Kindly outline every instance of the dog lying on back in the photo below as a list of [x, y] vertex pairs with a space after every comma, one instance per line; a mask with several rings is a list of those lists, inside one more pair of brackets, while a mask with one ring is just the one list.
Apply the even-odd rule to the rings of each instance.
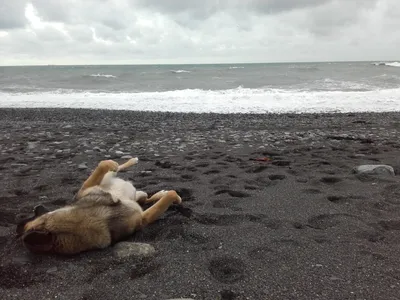
[[[50, 212], [42, 206], [35, 207], [35, 216], [20, 223], [17, 227], [17, 234], [21, 237], [25, 247], [35, 253], [47, 253], [74, 254], [84, 251], [104, 248], [130, 235], [134, 232], [155, 221], [166, 211], [171, 204], [180, 204], [182, 200], [175, 191], [161, 191], [155, 194], [150, 199], [145, 192], [136, 190], [132, 183], [117, 177], [117, 172], [136, 164], [138, 159], [134, 158], [122, 165], [110, 160], [101, 161], [91, 175], [83, 184], [77, 194], [73, 204]], [[139, 204], [146, 204], [155, 203], [144, 211]]]

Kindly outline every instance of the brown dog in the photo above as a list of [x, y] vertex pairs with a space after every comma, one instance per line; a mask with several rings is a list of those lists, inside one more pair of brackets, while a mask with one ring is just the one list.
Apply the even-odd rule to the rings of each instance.
[[[132, 183], [116, 177], [117, 172], [127, 168], [137, 163], [138, 159], [134, 158], [120, 166], [115, 161], [109, 160], [101, 161], [91, 175], [83, 184], [77, 195], [74, 204], [49, 212], [41, 206], [35, 208], [35, 216], [17, 227], [17, 232], [22, 238], [23, 243], [28, 250], [37, 253], [48, 253], [75, 254], [87, 250], [104, 248], [126, 237], [135, 231], [151, 223], [157, 219], [174, 203], [180, 204], [182, 200], [175, 191], [160, 191], [148, 199], [147, 193], [136, 190]], [[144, 211], [139, 204], [156, 203]]]

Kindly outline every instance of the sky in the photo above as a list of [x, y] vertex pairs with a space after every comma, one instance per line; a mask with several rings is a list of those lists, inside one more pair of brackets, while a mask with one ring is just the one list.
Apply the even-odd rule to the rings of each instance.
[[116, 0], [0, 0], [0, 65], [84, 64], [166, 64], [209, 63], [294, 62], [313, 61], [400, 61], [400, 0], [394, 0]]

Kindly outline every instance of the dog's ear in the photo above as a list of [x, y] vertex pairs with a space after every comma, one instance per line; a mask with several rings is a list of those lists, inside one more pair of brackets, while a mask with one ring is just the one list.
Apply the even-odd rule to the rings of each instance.
[[29, 217], [23, 214], [18, 216], [17, 217], [17, 224], [16, 231], [17, 237], [18, 237], [22, 236], [24, 232], [24, 228], [26, 224], [32, 221], [46, 213], [50, 211], [45, 207], [43, 205], [39, 205], [34, 207], [34, 215], [29, 216]]
[[49, 212], [49, 210], [45, 207], [42, 205], [38, 205], [34, 207], [34, 211], [35, 217], [39, 217], [44, 214]]
[[51, 232], [37, 231], [30, 231], [26, 233], [25, 233], [23, 237], [22, 238], [24, 244], [26, 248], [32, 252], [40, 253], [53, 251], [52, 250], [54, 245], [55, 237]]

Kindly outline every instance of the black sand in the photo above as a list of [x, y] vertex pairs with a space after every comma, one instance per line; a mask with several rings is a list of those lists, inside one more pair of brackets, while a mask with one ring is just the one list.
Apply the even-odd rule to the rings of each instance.
[[[252, 115], [210, 115], [68, 110], [15, 110], [1, 109], [0, 114], [0, 172], [2, 180], [0, 195], [0, 299], [161, 299], [176, 298], [213, 299], [400, 299], [400, 186], [398, 177], [361, 177], [352, 173], [353, 167], [363, 164], [389, 164], [399, 171], [400, 165], [400, 114]], [[132, 179], [137, 188], [152, 193], [162, 189], [176, 189], [184, 199], [183, 207], [172, 207], [163, 219], [133, 236], [128, 240], [149, 243], [158, 251], [154, 258], [141, 261], [129, 259], [120, 262], [112, 255], [112, 248], [85, 253], [74, 257], [36, 256], [29, 254], [14, 237], [16, 220], [24, 213], [30, 213], [34, 205], [43, 204], [52, 209], [66, 204], [100, 160], [110, 158], [123, 162], [117, 150], [140, 158], [140, 164], [121, 176]], [[270, 161], [254, 161], [267, 156]]]

